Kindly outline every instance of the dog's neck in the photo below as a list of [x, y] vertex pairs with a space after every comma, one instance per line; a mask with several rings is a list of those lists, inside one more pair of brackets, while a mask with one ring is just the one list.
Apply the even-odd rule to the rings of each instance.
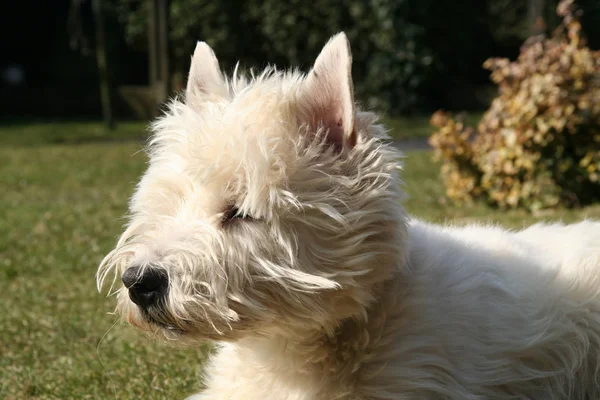
[[[397, 323], [390, 323], [390, 319], [398, 319], [402, 311], [398, 305], [403, 292], [399, 279], [392, 279], [382, 283], [377, 288], [377, 302], [370, 305], [364, 314], [342, 320], [332, 333], [325, 330], [298, 331], [294, 336], [281, 334], [268, 337], [242, 339], [237, 344], [264, 369], [271, 370], [280, 377], [285, 371], [291, 379], [315, 379], [320, 380], [326, 376], [330, 378], [325, 381], [351, 385], [356, 372], [362, 368], [366, 358], [381, 346], [388, 327], [397, 326]], [[398, 310], [397, 314], [391, 315], [388, 310]]]

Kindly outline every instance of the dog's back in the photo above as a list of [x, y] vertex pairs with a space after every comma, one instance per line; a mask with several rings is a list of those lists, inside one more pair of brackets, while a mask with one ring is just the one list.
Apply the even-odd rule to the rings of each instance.
[[409, 228], [410, 246], [410, 272], [406, 277], [410, 282], [401, 309], [411, 309], [412, 321], [398, 327], [395, 343], [409, 355], [399, 353], [396, 362], [407, 386], [414, 388], [415, 398], [468, 398], [497, 399], [520, 398], [545, 399], [600, 399], [600, 387], [597, 380], [600, 363], [600, 283], [600, 223], [584, 222], [574, 225], [537, 225], [521, 232], [509, 232], [497, 227], [474, 226], [458, 227], [439, 227], [414, 221]]

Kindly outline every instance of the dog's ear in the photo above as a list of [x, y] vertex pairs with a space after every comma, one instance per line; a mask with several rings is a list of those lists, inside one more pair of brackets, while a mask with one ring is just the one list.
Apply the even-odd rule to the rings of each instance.
[[313, 127], [323, 126], [328, 132], [327, 140], [338, 149], [351, 148], [356, 144], [355, 119], [355, 108], [351, 70], [352, 59], [349, 41], [344, 33], [338, 33], [325, 45], [307, 77], [301, 92], [301, 100], [308, 115], [303, 115]]
[[214, 52], [206, 42], [198, 42], [195, 49], [191, 62], [186, 91], [186, 98], [190, 99], [196, 96], [209, 95], [226, 96], [226, 86], [221, 72], [219, 68], [219, 64]]

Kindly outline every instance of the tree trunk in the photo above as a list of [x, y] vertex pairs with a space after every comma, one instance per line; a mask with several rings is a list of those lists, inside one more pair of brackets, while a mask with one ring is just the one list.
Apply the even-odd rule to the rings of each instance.
[[109, 130], [113, 130], [115, 127], [115, 122], [113, 117], [110, 90], [110, 82], [109, 78], [105, 44], [105, 36], [104, 13], [102, 0], [92, 0], [92, 5], [96, 21], [95, 28], [96, 32], [96, 60], [98, 69], [100, 88], [101, 102], [104, 125]]
[[545, 0], [529, 0], [529, 7], [528, 7], [530, 34], [533, 35], [538, 35], [544, 33], [545, 29], [544, 18]]
[[160, 66], [160, 72], [161, 84], [160, 95], [161, 101], [165, 101], [169, 93], [170, 87], [169, 59], [168, 44], [168, 0], [158, 0], [158, 46], [159, 44], [158, 51]]
[[147, 0], [148, 10], [148, 56], [149, 78], [149, 85], [152, 91], [154, 97], [154, 101], [158, 103], [156, 94], [155, 92], [158, 79], [158, 73], [157, 56], [156, 52], [157, 48], [157, 32], [155, 0]]
[[169, 66], [168, 43], [168, 0], [147, 0], [148, 8], [148, 45], [149, 67], [149, 83], [153, 93], [155, 102], [158, 105], [165, 101], [169, 92]]

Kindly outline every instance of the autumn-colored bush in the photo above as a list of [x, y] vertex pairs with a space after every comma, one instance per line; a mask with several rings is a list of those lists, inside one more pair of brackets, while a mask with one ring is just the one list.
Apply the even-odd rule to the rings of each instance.
[[437, 158], [443, 161], [442, 175], [446, 185], [448, 197], [460, 203], [482, 198], [491, 204], [506, 208], [524, 207], [533, 210], [561, 205], [574, 206], [600, 200], [600, 51], [592, 51], [586, 45], [579, 20], [580, 13], [571, 0], [561, 0], [556, 11], [563, 21], [551, 37], [534, 36], [525, 42], [517, 60], [512, 62], [506, 59], [488, 59], [483, 66], [492, 71], [491, 78], [498, 86], [499, 92], [476, 129], [465, 126], [460, 118], [455, 119], [441, 111], [435, 113], [430, 122], [439, 129], [429, 138]]

